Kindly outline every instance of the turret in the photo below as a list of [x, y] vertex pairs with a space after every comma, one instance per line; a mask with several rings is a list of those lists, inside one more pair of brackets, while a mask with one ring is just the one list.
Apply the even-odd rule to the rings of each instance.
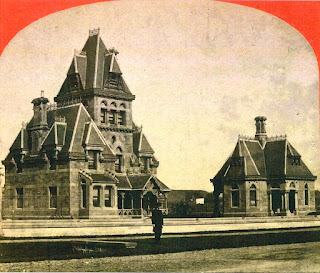
[[47, 98], [43, 97], [43, 91], [41, 91], [41, 97], [37, 98], [32, 101], [34, 113], [33, 120], [31, 125], [29, 129], [31, 137], [31, 154], [35, 154], [39, 151], [40, 147], [40, 145], [44, 137], [44, 131], [45, 133], [48, 129], [47, 115], [48, 105], [49, 100]]

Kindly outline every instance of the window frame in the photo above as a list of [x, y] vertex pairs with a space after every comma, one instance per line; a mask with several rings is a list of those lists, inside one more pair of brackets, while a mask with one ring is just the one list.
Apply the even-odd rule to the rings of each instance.
[[309, 206], [309, 189], [308, 184], [305, 184], [304, 191], [304, 200], [305, 206]]
[[[257, 190], [256, 185], [252, 184], [250, 187], [249, 192], [249, 200], [250, 206], [255, 207], [257, 207]], [[252, 198], [253, 196], [251, 195], [254, 195], [254, 198]]]
[[[57, 209], [58, 205], [58, 187], [56, 186], [48, 186], [49, 202], [49, 209]], [[52, 193], [51, 189], [55, 189], [55, 195], [53, 194]]]
[[[103, 196], [104, 202], [104, 206], [107, 207], [112, 207], [112, 187], [107, 185], [104, 188]], [[107, 195], [108, 192], [108, 197]]]
[[[16, 197], [16, 203], [15, 205], [16, 209], [23, 209], [24, 207], [24, 192], [23, 187], [20, 187], [15, 189]], [[21, 190], [21, 193], [18, 192]]]
[[[240, 206], [240, 195], [239, 186], [237, 184], [233, 184], [231, 187], [231, 207], [234, 208], [239, 208]], [[235, 201], [237, 201], [236, 203], [235, 205]], [[237, 198], [234, 198], [235, 197]]]
[[[101, 207], [101, 189], [102, 189], [101, 185], [94, 185], [92, 188], [92, 201], [93, 207], [97, 207], [95, 208]], [[95, 189], [97, 189], [97, 194], [95, 195], [94, 196], [95, 192], [94, 193]]]

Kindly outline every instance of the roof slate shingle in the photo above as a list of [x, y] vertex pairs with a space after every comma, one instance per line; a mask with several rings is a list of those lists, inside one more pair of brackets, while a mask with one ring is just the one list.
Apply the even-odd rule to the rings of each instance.
[[[258, 140], [247, 140], [239, 139], [231, 155], [224, 164], [213, 179], [215, 181], [223, 179], [243, 179], [253, 177], [256, 179], [279, 178], [283, 178], [287, 177], [301, 179], [316, 179], [301, 159], [300, 160], [300, 165], [292, 163], [291, 157], [300, 157], [300, 155], [292, 145], [285, 139], [267, 141], [263, 150]], [[232, 159], [239, 157], [244, 157], [244, 164], [241, 166], [232, 164]]]

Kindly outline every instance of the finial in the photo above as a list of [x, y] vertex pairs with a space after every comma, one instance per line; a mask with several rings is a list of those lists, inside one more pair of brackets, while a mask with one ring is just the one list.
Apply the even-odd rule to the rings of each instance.
[[89, 36], [91, 36], [98, 35], [100, 30], [100, 28], [96, 28], [98, 29], [89, 30]]
[[41, 90], [41, 95], [42, 99], [44, 96], [44, 92], [45, 91]]
[[109, 49], [110, 54], [111, 53], [114, 53], [116, 55], [120, 53], [113, 47]]

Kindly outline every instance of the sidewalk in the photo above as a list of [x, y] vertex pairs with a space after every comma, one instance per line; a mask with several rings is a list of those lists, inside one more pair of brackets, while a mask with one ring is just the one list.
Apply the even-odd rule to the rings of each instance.
[[[3, 238], [25, 238], [56, 237], [98, 236], [148, 234], [152, 234], [151, 218], [135, 219], [118, 219], [100, 219], [96, 220], [80, 219], [81, 220], [67, 219], [37, 220], [4, 220], [2, 223], [2, 230]], [[252, 230], [270, 230], [277, 229], [300, 228], [320, 227], [320, 216], [306, 216], [304, 217], [262, 217], [238, 218], [165, 218], [164, 223], [163, 232], [167, 234], [178, 233], [221, 232], [241, 231]]]

